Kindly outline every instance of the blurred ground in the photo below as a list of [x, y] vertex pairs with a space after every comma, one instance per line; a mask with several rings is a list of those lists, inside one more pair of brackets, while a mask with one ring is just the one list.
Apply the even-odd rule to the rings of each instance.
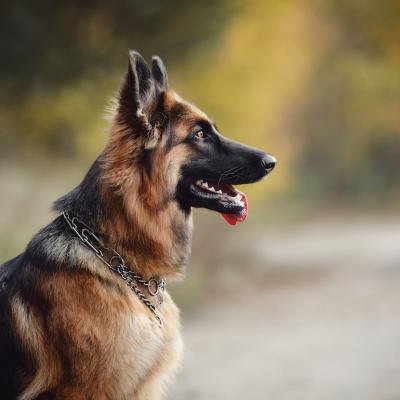
[[[282, 229], [267, 227], [252, 235], [246, 232], [246, 240], [242, 242], [240, 228], [235, 233], [235, 238], [226, 244], [236, 251], [227, 254], [232, 267], [230, 272], [201, 309], [184, 319], [185, 358], [182, 372], [170, 395], [169, 399], [244, 399], [311, 399], [394, 400], [400, 397], [400, 322], [399, 315], [400, 293], [400, 217], [353, 218], [336, 217], [313, 223], [303, 223], [299, 226]], [[250, 272], [239, 253], [249, 256]]]

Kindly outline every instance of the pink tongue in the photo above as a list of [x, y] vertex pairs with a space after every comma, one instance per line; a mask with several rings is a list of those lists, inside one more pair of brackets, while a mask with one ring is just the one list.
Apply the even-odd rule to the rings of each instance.
[[244, 208], [241, 214], [229, 214], [221, 213], [221, 214], [226, 221], [231, 225], [236, 225], [237, 222], [242, 222], [246, 219], [248, 212], [248, 206], [247, 199], [245, 194], [241, 192], [239, 192], [241, 195], [241, 201], [244, 202]]

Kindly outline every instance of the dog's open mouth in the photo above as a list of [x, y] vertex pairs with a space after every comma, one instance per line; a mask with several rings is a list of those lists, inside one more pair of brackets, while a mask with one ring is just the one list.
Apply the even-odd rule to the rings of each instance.
[[217, 209], [229, 224], [234, 225], [238, 222], [242, 222], [246, 219], [248, 212], [248, 205], [246, 195], [234, 187], [233, 185], [225, 183], [209, 182], [202, 180], [196, 180], [191, 186], [191, 190], [192, 194], [205, 200], [213, 203], [217, 203]]

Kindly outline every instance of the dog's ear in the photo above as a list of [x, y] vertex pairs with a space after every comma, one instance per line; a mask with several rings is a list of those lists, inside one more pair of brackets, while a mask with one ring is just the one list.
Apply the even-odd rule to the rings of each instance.
[[167, 71], [165, 66], [162, 60], [159, 56], [155, 55], [152, 58], [152, 74], [156, 82], [159, 89], [162, 90], [167, 90], [168, 88], [168, 82]]
[[153, 147], [156, 142], [155, 137], [157, 129], [153, 128], [151, 122], [159, 102], [160, 92], [156, 86], [155, 80], [149, 67], [143, 57], [137, 51], [129, 51], [129, 64], [128, 71], [119, 94], [118, 105], [118, 118], [121, 123], [132, 129], [133, 134], [137, 137], [144, 138], [145, 148], [149, 142]]
[[144, 58], [136, 51], [129, 51], [129, 64], [127, 73], [121, 89], [119, 99], [121, 107], [127, 106], [128, 110], [127, 111], [135, 112], [139, 109], [143, 109], [147, 104], [149, 96], [154, 89], [150, 70]]
[[131, 93], [138, 107], [143, 106], [149, 91], [151, 90], [151, 76], [149, 68], [146, 62], [142, 56], [138, 52], [134, 51], [129, 51], [129, 67], [128, 72], [127, 83], [131, 85]]

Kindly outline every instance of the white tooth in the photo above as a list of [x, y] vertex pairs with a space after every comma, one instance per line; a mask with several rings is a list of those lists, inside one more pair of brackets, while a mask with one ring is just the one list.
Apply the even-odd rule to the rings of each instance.
[[210, 186], [209, 190], [213, 192], [215, 192], [215, 191], [214, 187]]
[[236, 193], [238, 194], [234, 197], [236, 201], [237, 200], [240, 201], [241, 199], [241, 194], [240, 193]]
[[217, 190], [219, 191], [215, 191], [217, 192], [215, 193], [222, 194], [222, 190]]
[[208, 189], [208, 183], [207, 182], [203, 182], [202, 185], [204, 187]]
[[244, 202], [240, 201], [239, 200], [238, 204], [243, 207], [244, 207]]

